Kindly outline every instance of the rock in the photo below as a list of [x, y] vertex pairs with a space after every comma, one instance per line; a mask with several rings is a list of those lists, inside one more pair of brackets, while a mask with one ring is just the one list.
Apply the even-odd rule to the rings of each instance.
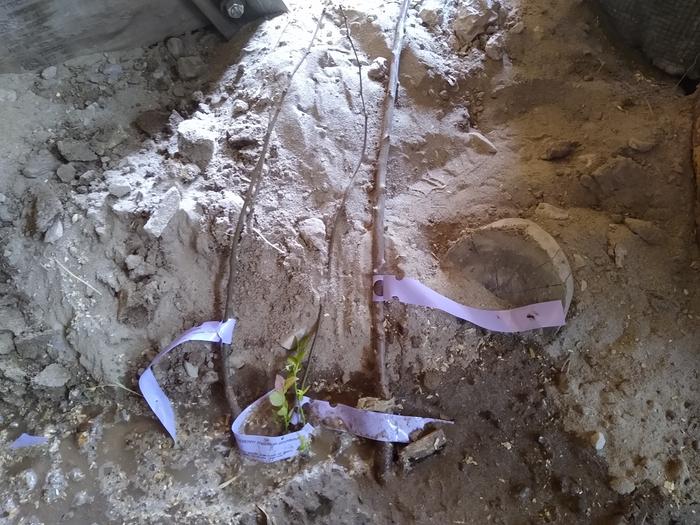
[[54, 222], [49, 228], [46, 232], [44, 238], [44, 242], [49, 243], [54, 243], [62, 237], [64, 232], [62, 220], [58, 217]]
[[15, 346], [12, 333], [8, 331], [2, 331], [0, 334], [0, 355], [6, 355], [11, 353], [15, 350]]
[[64, 367], [57, 363], [53, 363], [44, 368], [43, 370], [32, 379], [33, 384], [40, 387], [49, 388], [63, 388], [71, 378], [70, 374]]
[[70, 183], [75, 179], [76, 175], [76, 170], [72, 162], [67, 164], [61, 164], [56, 171], [57, 176], [62, 182], [66, 183]]
[[367, 76], [371, 79], [380, 82], [384, 80], [388, 73], [388, 62], [386, 58], [382, 57], [378, 57], [371, 63], [367, 69]]
[[117, 146], [126, 140], [128, 136], [124, 129], [120, 126], [116, 125], [111, 125], [100, 131], [94, 139], [92, 143], [94, 151], [101, 155]]
[[[85, 479], [85, 475], [81, 469], [77, 467], [75, 467], [68, 472], [68, 479], [71, 481], [75, 482], [79, 482]], [[128, 421], [128, 419], [125, 420]]]
[[239, 99], [238, 99], [233, 102], [232, 110], [234, 115], [239, 115], [245, 113], [249, 110], [249, 106], [248, 103], [243, 100]]
[[176, 187], [172, 187], [166, 192], [158, 206], [154, 211], [147, 222], [144, 226], [144, 230], [153, 237], [158, 238], [162, 235], [171, 220], [178, 210], [181, 198], [180, 192]]
[[166, 46], [171, 55], [175, 58], [180, 58], [184, 53], [184, 44], [180, 38], [173, 37], [166, 40]]
[[424, 25], [430, 28], [433, 28], [442, 24], [443, 18], [443, 12], [442, 8], [430, 8], [426, 7], [421, 10], [418, 15]]
[[209, 371], [205, 372], [201, 380], [203, 384], [207, 385], [216, 383], [219, 381], [219, 377], [218, 373], [212, 370], [207, 370]]
[[180, 123], [184, 121], [185, 120], [180, 113], [179, 113], [175, 110], [173, 110], [170, 114], [168, 118], [168, 123], [172, 130], [176, 130]]
[[493, 154], [497, 153], [497, 149], [495, 145], [486, 137], [482, 134], [476, 131], [471, 130], [467, 135], [467, 141], [468, 145], [478, 152], [483, 153]]
[[574, 267], [577, 271], [587, 266], [587, 262], [584, 257], [577, 253], [573, 254]]
[[38, 477], [36, 473], [33, 469], [27, 469], [20, 474], [20, 477], [24, 483], [25, 488], [29, 491], [33, 491], [36, 487], [38, 482]]
[[18, 355], [23, 358], [36, 362], [42, 360], [46, 354], [49, 347], [53, 346], [54, 340], [57, 335], [56, 333], [49, 331], [15, 337], [15, 345]]
[[569, 156], [574, 152], [578, 145], [575, 141], [559, 140], [557, 141], [550, 141], [547, 146], [544, 153], [540, 157], [541, 159], [550, 161], [563, 159]]
[[601, 451], [605, 447], [606, 441], [605, 435], [599, 431], [595, 431], [589, 436], [589, 440], [591, 444], [597, 451]]
[[90, 148], [87, 143], [75, 140], [64, 140], [62, 141], [58, 141], [57, 145], [60, 153], [65, 160], [70, 162], [72, 161], [89, 162], [98, 160], [97, 156]]
[[247, 128], [230, 130], [227, 133], [227, 141], [231, 148], [240, 149], [252, 146], [260, 146], [262, 138], [259, 138], [261, 131], [260, 129], [245, 127]]
[[94, 170], [88, 170], [81, 174], [79, 178], [79, 183], [86, 186], [97, 180], [99, 174]]
[[197, 56], [193, 56], [189, 57], [180, 57], [177, 61], [177, 71], [180, 78], [184, 80], [190, 80], [199, 77], [205, 70], [205, 65], [201, 58]]
[[634, 250], [635, 246], [635, 236], [629, 228], [616, 224], [609, 224], [607, 234], [607, 250], [608, 254], [614, 261], [617, 268], [623, 268], [627, 257], [630, 252]]
[[24, 383], [26, 379], [26, 372], [15, 363], [10, 360], [0, 360], [0, 372], [4, 378], [11, 381], [15, 383]]
[[634, 482], [628, 478], [624, 477], [613, 477], [610, 482], [610, 487], [616, 492], [621, 495], [626, 495], [632, 493], [636, 487]]
[[129, 277], [132, 279], [140, 279], [152, 275], [156, 272], [156, 268], [152, 265], [147, 263], [142, 257], [136, 254], [131, 254], [125, 258], [125, 264], [129, 272]]
[[208, 128], [204, 121], [197, 119], [189, 119], [181, 122], [177, 127], [178, 141], [178, 146], [180, 154], [196, 164], [203, 169], [208, 165], [213, 156], [215, 145], [216, 133]]
[[640, 188], [646, 188], [649, 181], [642, 166], [633, 160], [626, 157], [615, 157], [598, 168], [591, 174], [593, 185], [591, 189], [603, 199], [610, 199], [625, 207], [633, 207], [646, 199], [645, 194]]
[[628, 142], [628, 146], [633, 150], [641, 153], [645, 153], [650, 151], [656, 146], [656, 142], [652, 141], [647, 141], [631, 138]]
[[612, 247], [612, 255], [614, 259], [616, 267], [620, 269], [624, 267], [624, 261], [628, 254], [627, 248], [621, 244], [617, 244]]
[[105, 65], [102, 69], [103, 74], [108, 77], [108, 82], [112, 83], [116, 81], [123, 73], [123, 67], [119, 64], [110, 64]]
[[94, 499], [94, 496], [91, 496], [89, 492], [85, 490], [81, 490], [75, 494], [72, 505], [75, 507], [79, 507], [88, 504], [92, 503]]
[[523, 504], [528, 504], [532, 502], [532, 489], [526, 485], [518, 484], [511, 489], [511, 493], [515, 499], [519, 501]]
[[129, 254], [125, 259], [125, 264], [128, 270], [133, 271], [144, 263], [144, 258], [136, 254]]
[[524, 31], [525, 27], [525, 25], [523, 21], [519, 21], [511, 27], [510, 32], [510, 33], [515, 34], [520, 34]]
[[429, 456], [442, 449], [447, 443], [446, 437], [442, 429], [438, 429], [415, 441], [403, 448], [399, 454], [399, 460], [404, 470], [409, 470], [414, 462]]
[[535, 214], [541, 218], [557, 220], [566, 220], [570, 217], [567, 211], [550, 204], [546, 203], [539, 203], [535, 210]]
[[497, 20], [497, 14], [492, 8], [492, 4], [491, 0], [466, 0], [457, 7], [454, 19], [452, 23], [452, 28], [459, 41], [463, 44], [470, 44], [476, 37], [485, 32], [487, 26]]
[[338, 65], [337, 64], [332, 55], [327, 51], [323, 51], [319, 57], [318, 62], [319, 66], [322, 68], [334, 67]]
[[663, 244], [667, 236], [665, 232], [651, 222], [633, 218], [625, 218], [624, 222], [631, 231], [640, 237], [646, 242], [651, 245], [658, 245]]
[[496, 33], [491, 35], [487, 41], [484, 49], [486, 56], [492, 60], [497, 61], [501, 61], [503, 57], [504, 51], [504, 41], [502, 33]]
[[38, 152], [32, 156], [22, 170], [23, 175], [28, 178], [50, 177], [56, 170], [60, 163], [48, 150], [45, 149]]
[[321, 252], [325, 252], [326, 248], [326, 229], [325, 224], [320, 218], [309, 218], [299, 222], [298, 227], [301, 238], [308, 247], [312, 247]]
[[125, 195], [129, 194], [132, 190], [131, 184], [127, 181], [115, 181], [108, 184], [108, 192], [112, 195], [118, 198], [124, 197]]
[[55, 66], [50, 66], [46, 68], [41, 72], [41, 77], [46, 80], [51, 80], [55, 78], [57, 74], [57, 67]]
[[54, 220], [63, 213], [63, 206], [57, 195], [51, 189], [44, 185], [40, 185], [33, 189], [34, 198], [31, 205], [31, 208], [28, 214], [28, 230], [33, 233], [45, 233], [54, 224]]
[[13, 220], [14, 215], [10, 208], [6, 195], [0, 193], [0, 222], [2, 221], [9, 222]]
[[184, 359], [183, 365], [188, 377], [195, 379], [198, 378], [198, 374], [199, 368], [188, 361]]

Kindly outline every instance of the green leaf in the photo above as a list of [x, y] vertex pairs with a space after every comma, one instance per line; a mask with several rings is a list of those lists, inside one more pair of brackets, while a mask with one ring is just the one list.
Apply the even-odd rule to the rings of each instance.
[[271, 393], [269, 397], [270, 401], [271, 404], [276, 407], [280, 407], [286, 404], [286, 399], [284, 395], [280, 392], [276, 390]]
[[282, 416], [280, 417], [286, 418], [287, 414], [288, 414], [288, 410], [286, 406], [282, 406], [277, 412], [277, 415]]
[[286, 391], [296, 383], [297, 379], [295, 376], [289, 376], [284, 382], [284, 391]]

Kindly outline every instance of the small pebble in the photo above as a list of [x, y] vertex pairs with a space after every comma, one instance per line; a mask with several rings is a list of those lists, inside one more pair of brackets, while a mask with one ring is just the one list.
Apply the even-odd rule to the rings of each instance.
[[605, 435], [601, 431], [596, 431], [591, 434], [589, 439], [591, 444], [597, 451], [601, 451], [605, 447], [606, 441]]
[[41, 72], [41, 74], [42, 78], [46, 80], [50, 80], [55, 78], [57, 74], [57, 67], [55, 66], [50, 66], [46, 68]]

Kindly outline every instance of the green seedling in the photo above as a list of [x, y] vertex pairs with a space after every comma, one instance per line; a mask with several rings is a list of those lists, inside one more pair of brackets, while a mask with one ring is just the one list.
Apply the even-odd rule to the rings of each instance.
[[306, 436], [302, 435], [299, 436], [299, 443], [300, 441], [299, 448], [298, 447], [299, 452], [303, 454], [308, 452], [310, 448], [310, 441]]
[[302, 400], [309, 388], [302, 385], [299, 376], [303, 362], [306, 356], [309, 343], [312, 334], [306, 334], [300, 339], [294, 338], [292, 347], [284, 369], [286, 376], [277, 375], [275, 381], [275, 388], [269, 397], [270, 403], [274, 407], [276, 415], [281, 419], [284, 425], [285, 431], [289, 431], [290, 424], [296, 415], [302, 427], [306, 422], [302, 406]]

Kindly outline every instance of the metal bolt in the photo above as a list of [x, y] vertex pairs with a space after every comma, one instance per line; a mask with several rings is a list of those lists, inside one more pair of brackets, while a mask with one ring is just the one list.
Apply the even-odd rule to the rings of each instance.
[[241, 18], [243, 16], [245, 9], [245, 4], [243, 0], [223, 0], [221, 3], [221, 10], [229, 16], [230, 18], [235, 19]]

